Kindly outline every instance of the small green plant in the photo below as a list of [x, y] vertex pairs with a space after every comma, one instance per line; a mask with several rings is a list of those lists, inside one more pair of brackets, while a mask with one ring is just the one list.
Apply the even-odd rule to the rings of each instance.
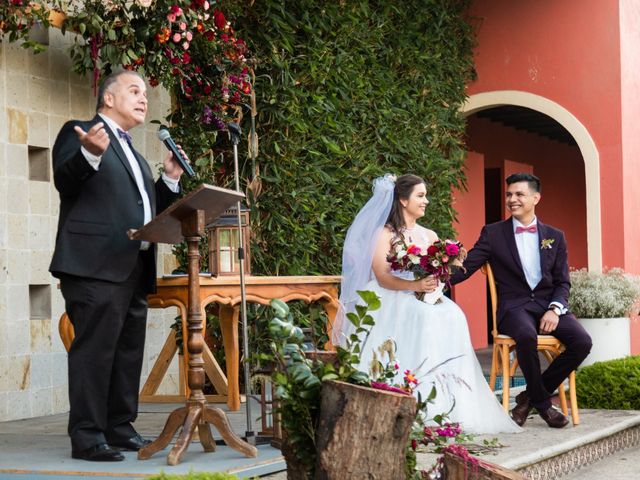
[[613, 268], [603, 273], [595, 272], [590, 272], [585, 269], [577, 270], [570, 272], [571, 285], [571, 291], [569, 299], [569, 309], [577, 318], [615, 318], [628, 316], [636, 305], [640, 294], [640, 277], [629, 274], [618, 268]]
[[622, 410], [640, 410], [640, 356], [633, 356], [622, 359], [618, 359], [602, 362], [597, 362], [592, 365], [583, 367], [578, 371], [576, 379], [578, 402], [582, 408]]
[[269, 329], [272, 339], [271, 347], [272, 353], [271, 359], [275, 366], [273, 377], [280, 408], [283, 429], [287, 432], [282, 449], [288, 464], [293, 458], [308, 478], [312, 478], [316, 461], [315, 437], [318, 424], [321, 400], [320, 393], [322, 382], [326, 380], [340, 380], [355, 384], [369, 385], [369, 375], [355, 368], [359, 362], [360, 344], [359, 335], [366, 335], [374, 322], [368, 312], [380, 308], [380, 300], [374, 292], [358, 292], [366, 305], [357, 306], [357, 313], [349, 313], [348, 317], [356, 329], [349, 339], [347, 348], [337, 348], [337, 361], [333, 363], [309, 358], [305, 355], [304, 344], [305, 337], [300, 327], [294, 325], [293, 316], [287, 304], [279, 300], [272, 300], [270, 304], [273, 316], [269, 324]]

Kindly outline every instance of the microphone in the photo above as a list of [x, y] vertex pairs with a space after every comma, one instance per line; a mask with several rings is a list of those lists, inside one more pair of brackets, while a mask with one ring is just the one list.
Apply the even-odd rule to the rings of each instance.
[[181, 153], [172, 139], [168, 130], [164, 129], [160, 129], [157, 133], [158, 138], [164, 143], [168, 150], [172, 152], [174, 158], [183, 170], [185, 174], [189, 177], [194, 177], [195, 173], [185, 157]]

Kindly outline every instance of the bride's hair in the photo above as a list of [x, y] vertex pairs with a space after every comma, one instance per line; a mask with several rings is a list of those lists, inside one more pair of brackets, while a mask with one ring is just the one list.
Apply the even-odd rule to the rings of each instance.
[[400, 200], [405, 200], [409, 198], [415, 186], [422, 183], [426, 186], [426, 182], [421, 177], [411, 174], [406, 174], [397, 178], [394, 189], [394, 195], [391, 210], [387, 219], [386, 225], [390, 227], [392, 231], [399, 235], [402, 235], [401, 229], [406, 226], [402, 212], [402, 207]]

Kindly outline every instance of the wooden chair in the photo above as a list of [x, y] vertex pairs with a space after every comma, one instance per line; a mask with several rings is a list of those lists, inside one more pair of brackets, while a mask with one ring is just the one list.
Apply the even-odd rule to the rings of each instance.
[[[488, 263], [481, 268], [487, 277], [490, 292], [492, 312], [492, 331], [493, 343], [492, 360], [489, 383], [491, 390], [495, 390], [496, 379], [498, 375], [502, 375], [502, 404], [504, 409], [508, 411], [509, 407], [509, 397], [510, 379], [514, 376], [518, 365], [517, 359], [511, 360], [510, 355], [515, 349], [516, 341], [509, 336], [498, 333], [497, 326], [497, 309], [498, 299], [496, 283], [491, 267]], [[558, 339], [550, 335], [538, 335], [538, 351], [541, 351], [550, 363], [561, 354], [565, 347]], [[574, 426], [580, 423], [577, 401], [575, 377], [575, 371], [572, 371], [568, 378], [569, 384], [569, 396], [571, 408], [571, 415]], [[564, 382], [558, 389], [561, 410], [566, 417], [568, 413]]]

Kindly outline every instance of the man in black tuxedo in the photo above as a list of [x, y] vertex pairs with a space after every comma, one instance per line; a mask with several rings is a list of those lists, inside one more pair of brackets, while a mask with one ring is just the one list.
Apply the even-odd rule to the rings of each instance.
[[[517, 360], [527, 383], [527, 389], [516, 397], [516, 407], [511, 411], [514, 421], [522, 426], [534, 406], [550, 427], [561, 428], [568, 423], [566, 417], [552, 407], [550, 396], [560, 384], [589, 354], [592, 345], [590, 337], [567, 308], [570, 286], [566, 241], [563, 232], [539, 221], [535, 214], [535, 207], [541, 199], [539, 178], [529, 173], [517, 173], [507, 177], [506, 205], [512, 217], [504, 221], [484, 226], [478, 239], [464, 263], [465, 271], [459, 268], [452, 278], [452, 284], [462, 282], [488, 261], [491, 266], [497, 283], [498, 295], [497, 321], [499, 332], [515, 339]], [[542, 374], [537, 349], [537, 337], [538, 333], [553, 335], [565, 344], [566, 349]]]
[[137, 73], [122, 71], [105, 78], [98, 94], [97, 114], [91, 121], [70, 121], [63, 126], [56, 140], [52, 154], [55, 185], [60, 197], [60, 210], [55, 249], [50, 267], [51, 273], [59, 279], [67, 313], [76, 333], [68, 355], [70, 415], [68, 429], [71, 440], [73, 458], [95, 461], [119, 461], [125, 458], [117, 449], [136, 450], [150, 442], [138, 434], [131, 424], [136, 419], [147, 315], [147, 294], [155, 291], [156, 271], [156, 246], [150, 243], [129, 240], [127, 230], [141, 227], [179, 196], [181, 170], [170, 152], [164, 160], [164, 173], [154, 185], [151, 169], [144, 158], [133, 148], [128, 130], [144, 122], [147, 110], [146, 85]]

